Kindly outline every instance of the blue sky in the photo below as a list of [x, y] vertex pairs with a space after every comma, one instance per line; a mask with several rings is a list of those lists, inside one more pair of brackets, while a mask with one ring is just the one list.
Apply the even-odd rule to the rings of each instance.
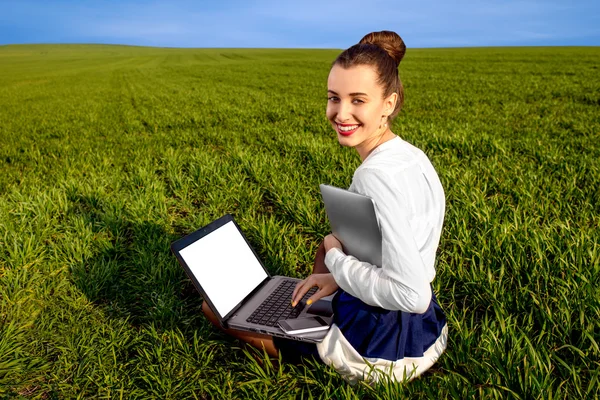
[[173, 47], [260, 47], [293, 48], [345, 48], [355, 43], [366, 33], [377, 30], [394, 30], [402, 36], [408, 47], [521, 46], [600, 45], [600, 1], [510, 0], [469, 0], [401, 1], [361, 0], [237, 1], [172, 0], [168, 1], [115, 0], [99, 1], [95, 0], [0, 0], [0, 44], [33, 43], [97, 43]]

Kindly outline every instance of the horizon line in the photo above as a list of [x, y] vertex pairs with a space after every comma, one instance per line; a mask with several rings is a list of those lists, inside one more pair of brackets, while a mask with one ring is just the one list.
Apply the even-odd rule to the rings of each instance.
[[[73, 46], [104, 46], [127, 47], [133, 47], [159, 49], [204, 50], [224, 49], [233, 50], [344, 50], [343, 48], [299, 47], [195, 47], [157, 46], [130, 44], [112, 43], [98, 43], [90, 42], [80, 43], [76, 42], [54, 43], [8, 43], [0, 44], [0, 47], [17, 46], [60, 46], [64, 45]], [[600, 45], [587, 45], [584, 44], [580, 45], [498, 45], [476, 46], [452, 46], [430, 47], [413, 47], [407, 48], [407, 50], [422, 49], [466, 49], [489, 48], [543, 48], [587, 47], [591, 48], [596, 47], [600, 47]]]

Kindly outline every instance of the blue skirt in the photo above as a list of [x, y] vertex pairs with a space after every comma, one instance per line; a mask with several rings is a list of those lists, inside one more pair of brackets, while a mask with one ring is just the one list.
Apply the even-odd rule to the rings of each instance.
[[[420, 314], [386, 310], [379, 307], [367, 305], [359, 299], [340, 289], [333, 298], [334, 321], [350, 344], [365, 358], [377, 358], [395, 361], [408, 357], [419, 358], [438, 339], [446, 322], [445, 316], [438, 304], [435, 296], [432, 291], [432, 300], [426, 313]], [[274, 343], [281, 353], [283, 360], [296, 363], [307, 357], [320, 360], [317, 349], [315, 344], [283, 339], [274, 337]]]
[[377, 358], [395, 361], [408, 357], [415, 358], [422, 357], [424, 352], [439, 338], [446, 323], [446, 319], [433, 292], [431, 302], [426, 312], [421, 314], [387, 310], [382, 308], [368, 305], [340, 289], [334, 299], [333, 307], [335, 312], [334, 321], [354, 349], [365, 358]]

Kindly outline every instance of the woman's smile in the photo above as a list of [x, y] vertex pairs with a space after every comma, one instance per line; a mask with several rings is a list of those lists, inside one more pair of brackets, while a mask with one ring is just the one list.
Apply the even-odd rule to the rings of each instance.
[[344, 136], [349, 136], [356, 132], [357, 130], [360, 126], [360, 124], [344, 124], [336, 123], [336, 125], [338, 133]]

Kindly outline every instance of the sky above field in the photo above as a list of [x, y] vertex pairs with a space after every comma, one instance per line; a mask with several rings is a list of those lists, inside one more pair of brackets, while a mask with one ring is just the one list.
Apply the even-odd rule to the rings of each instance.
[[521, 46], [600, 45], [600, 0], [582, 0], [570, 2], [563, 0], [466, 0], [400, 1], [330, 0], [278, 1], [274, 0], [242, 1], [236, 0], [226, 1], [182, 0], [160, 1], [122, 0], [55, 0], [0, 0], [0, 44], [35, 43], [97, 43], [173, 47], [345, 48], [355, 43], [366, 33], [376, 30], [394, 30], [402, 36], [408, 47]]

